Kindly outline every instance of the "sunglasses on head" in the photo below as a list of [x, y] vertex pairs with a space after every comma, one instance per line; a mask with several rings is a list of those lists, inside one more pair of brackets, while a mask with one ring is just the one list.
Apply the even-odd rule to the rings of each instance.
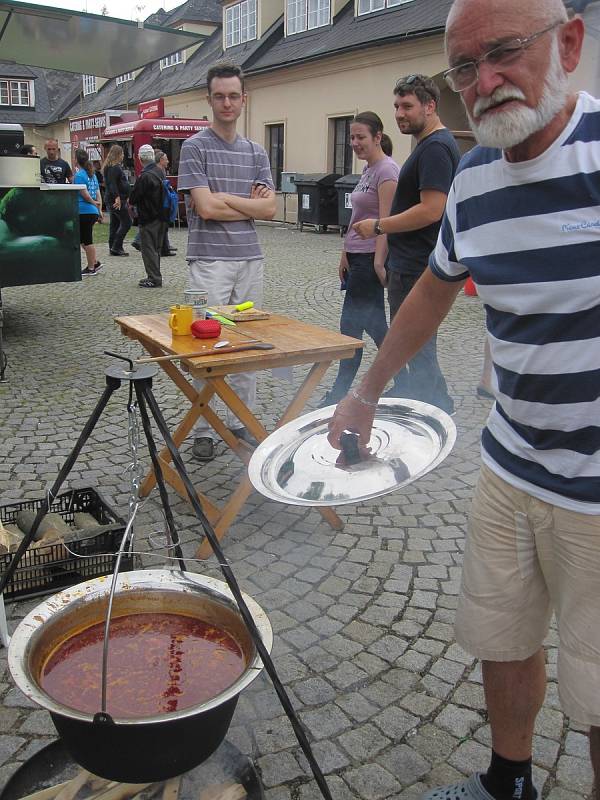
[[424, 83], [423, 77], [417, 74], [412, 74], [404, 78], [399, 80], [396, 84], [394, 91], [394, 93], [407, 91], [412, 92], [417, 88], [419, 88], [426, 93], [437, 103], [438, 99], [432, 90], [427, 87]]

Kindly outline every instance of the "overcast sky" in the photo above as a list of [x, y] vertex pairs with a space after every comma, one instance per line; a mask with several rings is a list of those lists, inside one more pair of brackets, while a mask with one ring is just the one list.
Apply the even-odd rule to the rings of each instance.
[[184, 0], [57, 0], [56, 6], [47, 0], [27, 0], [36, 4], [79, 11], [85, 11], [96, 14], [102, 14], [105, 8], [108, 16], [118, 17], [131, 20], [144, 19], [162, 7], [168, 11], [181, 4]]

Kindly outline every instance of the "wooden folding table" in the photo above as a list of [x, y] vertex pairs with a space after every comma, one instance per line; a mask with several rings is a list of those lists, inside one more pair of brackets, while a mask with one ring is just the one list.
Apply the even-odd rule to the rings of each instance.
[[[252, 451], [233, 435], [208, 403], [215, 394], [228, 406], [256, 439], [260, 442], [269, 434], [256, 416], [241, 400], [225, 380], [226, 376], [239, 372], [248, 372], [307, 364], [313, 365], [276, 425], [280, 426], [299, 416], [332, 362], [352, 356], [356, 349], [363, 346], [362, 341], [322, 328], [273, 313], [268, 319], [239, 323], [234, 327], [223, 327], [220, 340], [227, 339], [232, 345], [243, 344], [250, 338], [275, 345], [273, 350], [249, 350], [238, 352], [220, 352], [184, 359], [179, 362], [162, 362], [160, 366], [190, 402], [190, 407], [172, 436], [177, 448], [187, 438], [199, 417], [203, 416], [227, 445], [247, 465]], [[191, 336], [173, 336], [168, 324], [168, 314], [119, 317], [116, 321], [124, 335], [140, 342], [151, 356], [158, 356], [196, 352], [213, 347], [217, 340], [199, 340]], [[253, 490], [245, 469], [241, 479], [224, 506], [219, 507], [202, 493], [198, 492], [203, 508], [219, 539], [223, 537]], [[169, 451], [165, 448], [159, 456], [165, 480], [186, 500], [187, 496], [182, 482], [171, 464]], [[340, 530], [344, 525], [332, 508], [319, 507], [320, 514], [335, 529]], [[152, 470], [142, 483], [140, 495], [146, 496], [157, 483]], [[198, 558], [206, 558], [212, 553], [206, 539], [197, 552]], [[197, 391], [186, 376], [186, 372], [193, 378], [203, 379], [205, 383], [201, 391]]]

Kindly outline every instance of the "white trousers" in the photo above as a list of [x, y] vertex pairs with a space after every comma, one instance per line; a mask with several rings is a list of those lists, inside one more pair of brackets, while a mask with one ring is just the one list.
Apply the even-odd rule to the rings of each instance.
[[[197, 260], [189, 262], [189, 280], [188, 289], [193, 290], [202, 290], [208, 293], [208, 306], [238, 304], [247, 301], [253, 301], [256, 307], [261, 307], [263, 300], [263, 260], [257, 259], [238, 261], [211, 261]], [[256, 399], [256, 373], [236, 373], [226, 379], [238, 396], [251, 410], [254, 406]], [[215, 433], [207, 421], [202, 417], [197, 422], [194, 431], [194, 436], [215, 438]], [[224, 419], [226, 426], [232, 429], [244, 426], [230, 409], [226, 408]], [[220, 400], [213, 400], [210, 407], [217, 412], [223, 405]], [[194, 386], [199, 392], [204, 387], [204, 380], [194, 380]], [[221, 336], [226, 337], [228, 328], [224, 325]]]

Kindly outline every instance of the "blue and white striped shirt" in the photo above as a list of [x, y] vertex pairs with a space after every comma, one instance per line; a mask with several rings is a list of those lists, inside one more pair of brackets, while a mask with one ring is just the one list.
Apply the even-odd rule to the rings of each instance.
[[494, 365], [495, 403], [482, 436], [482, 461], [509, 483], [555, 505], [589, 514], [600, 514], [600, 101], [580, 92], [573, 116], [559, 138], [541, 156], [526, 162], [508, 163], [500, 150], [476, 147], [461, 160], [450, 194], [438, 241], [429, 263], [434, 274], [445, 280], [462, 280], [470, 274], [485, 306], [489, 339]]

